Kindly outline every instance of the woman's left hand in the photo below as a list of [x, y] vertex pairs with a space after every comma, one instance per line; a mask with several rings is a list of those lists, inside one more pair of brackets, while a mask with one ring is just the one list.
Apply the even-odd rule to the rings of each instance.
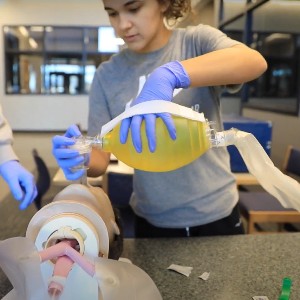
[[[152, 72], [146, 82], [141, 92], [135, 100], [130, 104], [133, 106], [142, 102], [154, 100], [159, 100], [172, 101], [174, 89], [179, 88], [187, 88], [190, 84], [190, 79], [180, 62], [174, 61], [159, 67]], [[149, 151], [154, 152], [156, 148], [156, 133], [155, 126], [157, 117], [161, 118], [166, 126], [171, 138], [174, 140], [176, 139], [176, 129], [172, 118], [169, 113], [161, 113], [157, 114], [151, 114], [137, 115], [123, 120], [121, 124], [120, 133], [120, 143], [125, 144], [128, 137], [129, 130], [131, 130], [132, 142], [137, 152], [142, 152], [141, 127], [142, 122], [145, 121], [146, 134], [147, 136]]]

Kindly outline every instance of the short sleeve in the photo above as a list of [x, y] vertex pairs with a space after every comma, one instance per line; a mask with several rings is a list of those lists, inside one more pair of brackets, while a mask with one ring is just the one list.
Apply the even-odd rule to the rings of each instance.
[[94, 76], [89, 96], [89, 104], [88, 127], [88, 135], [93, 136], [97, 135], [101, 130], [102, 126], [111, 120], [111, 118], [104, 90], [101, 83], [101, 73], [99, 69], [98, 69]]

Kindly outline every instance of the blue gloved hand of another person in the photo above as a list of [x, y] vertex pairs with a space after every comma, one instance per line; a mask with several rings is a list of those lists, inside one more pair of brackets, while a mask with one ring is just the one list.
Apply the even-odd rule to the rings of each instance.
[[[142, 90], [136, 99], [132, 101], [131, 106], [133, 106], [142, 102], [154, 100], [159, 100], [172, 101], [174, 89], [179, 88], [187, 88], [190, 84], [190, 79], [180, 62], [176, 61], [162, 65], [154, 70], [146, 81]], [[157, 117], [161, 118], [166, 126], [171, 138], [174, 140], [176, 139], [176, 129], [171, 115], [167, 113], [162, 113], [158, 114], [151, 114], [137, 115], [123, 120], [121, 124], [120, 133], [120, 143], [125, 144], [128, 137], [129, 130], [131, 130], [132, 140], [134, 146], [137, 152], [142, 152], [141, 129], [142, 121], [145, 121], [146, 133], [148, 141], [149, 151], [154, 152], [156, 148], [156, 139], [155, 126]]]
[[0, 173], [3, 178], [7, 183], [15, 199], [21, 202], [20, 207], [21, 211], [25, 209], [30, 205], [37, 195], [37, 190], [34, 176], [21, 165], [18, 161], [14, 160], [10, 160], [0, 165]]
[[73, 137], [78, 137], [82, 135], [77, 125], [71, 125], [67, 130], [65, 134], [62, 136], [57, 135], [52, 138], [52, 146], [53, 144], [52, 152], [59, 166], [64, 172], [65, 176], [68, 180], [77, 180], [83, 176], [85, 171], [81, 169], [75, 171], [71, 169], [83, 163], [84, 159], [83, 155], [80, 155], [78, 150], [67, 148], [70, 146], [75, 144]]

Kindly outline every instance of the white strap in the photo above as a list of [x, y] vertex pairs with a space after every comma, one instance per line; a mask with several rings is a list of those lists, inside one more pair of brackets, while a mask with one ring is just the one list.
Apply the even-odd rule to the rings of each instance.
[[300, 186], [299, 182], [281, 172], [273, 163], [261, 145], [253, 134], [237, 130], [238, 129], [232, 129], [225, 132], [225, 144], [227, 145], [234, 144], [237, 148], [243, 159], [250, 173], [255, 176], [258, 181], [263, 188], [272, 195], [277, 198], [283, 207], [295, 209], [300, 211]]
[[110, 131], [121, 121], [126, 118], [133, 117], [131, 116], [137, 115], [155, 113], [169, 113], [173, 115], [201, 122], [205, 122], [205, 119], [203, 113], [199, 113], [191, 109], [169, 101], [159, 100], [152, 100], [150, 101], [142, 102], [127, 109], [121, 114], [104, 125], [101, 130], [100, 138], [107, 134]]

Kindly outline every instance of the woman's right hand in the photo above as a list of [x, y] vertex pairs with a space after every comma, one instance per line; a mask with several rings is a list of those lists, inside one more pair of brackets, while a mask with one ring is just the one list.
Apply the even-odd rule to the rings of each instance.
[[83, 155], [80, 155], [78, 150], [74, 149], [70, 149], [69, 146], [75, 145], [75, 140], [72, 138], [81, 136], [81, 133], [77, 125], [71, 125], [63, 136], [57, 135], [52, 138], [52, 153], [56, 160], [59, 166], [64, 172], [65, 176], [68, 180], [76, 180], [80, 178], [84, 175], [85, 170], [81, 169], [75, 170], [71, 169], [83, 163], [84, 159]]

